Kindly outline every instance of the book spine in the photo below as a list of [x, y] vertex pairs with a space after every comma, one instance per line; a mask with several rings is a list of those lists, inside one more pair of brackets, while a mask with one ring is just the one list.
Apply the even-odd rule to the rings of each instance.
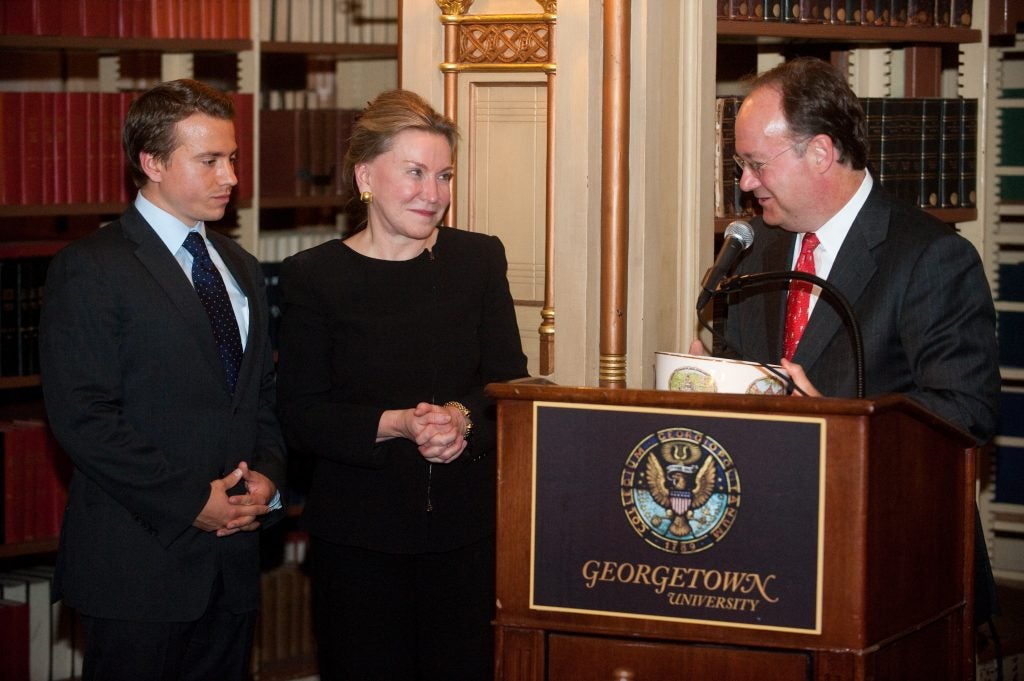
[[16, 260], [5, 260], [0, 262], [0, 376], [15, 376], [18, 372], [18, 313], [17, 309], [18, 293], [18, 265]]
[[917, 206], [924, 208], [939, 208], [939, 166], [941, 127], [941, 99], [922, 99], [919, 103], [921, 111], [921, 124], [919, 132], [920, 145], [919, 176], [917, 195]]
[[895, 27], [905, 26], [908, 22], [908, 0], [890, 0], [889, 15], [889, 25]]
[[973, 14], [973, 0], [952, 0], [951, 17], [951, 26], [961, 28], [970, 28], [972, 24]]
[[977, 143], [978, 121], [978, 101], [974, 99], [960, 99], [960, 131], [959, 140], [960, 144], [958, 153], [960, 162], [959, 169], [959, 194], [962, 207], [975, 207], [977, 203]]
[[80, 203], [89, 201], [87, 173], [91, 159], [87, 134], [88, 119], [94, 114], [89, 108], [90, 99], [86, 93], [73, 92], [66, 93], [65, 108], [66, 144], [65, 165], [64, 169], [67, 203]]
[[68, 126], [67, 111], [70, 93], [65, 92], [51, 93], [52, 110], [51, 125], [53, 167], [51, 175], [52, 188], [52, 202], [60, 204], [69, 203], [68, 170], [68, 156], [69, 152], [68, 139]]
[[959, 139], [961, 127], [960, 116], [960, 107], [958, 99], [943, 99], [941, 106], [941, 125], [939, 169], [940, 205], [944, 208], [956, 208], [960, 206], [960, 198], [959, 194], [960, 148]]
[[7, 92], [0, 92], [0, 190], [3, 205], [16, 205], [22, 203], [21, 190], [21, 143], [20, 139], [21, 93]]
[[21, 98], [21, 151], [19, 155], [21, 162], [21, 203], [27, 205], [37, 205], [43, 202], [42, 180], [43, 156], [40, 152], [43, 142], [42, 118], [43, 92], [24, 92]]

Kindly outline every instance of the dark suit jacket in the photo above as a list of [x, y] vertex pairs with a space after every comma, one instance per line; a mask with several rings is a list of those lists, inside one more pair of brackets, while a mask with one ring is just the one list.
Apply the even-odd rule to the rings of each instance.
[[274, 414], [274, 380], [265, 291], [258, 262], [228, 238], [209, 232], [209, 237], [249, 300], [249, 331], [236, 392], [229, 394], [208, 318], [186, 275], [165, 245], [133, 206], [119, 220], [69, 245], [54, 258], [48, 272], [41, 326], [41, 355], [44, 398], [52, 430], [75, 464], [57, 559], [56, 595], [85, 614], [106, 618], [175, 621], [193, 620], [204, 612], [216, 575], [222, 572], [230, 607], [237, 612], [258, 608], [259, 580], [258, 533], [241, 532], [222, 539], [191, 526], [210, 494], [210, 481], [224, 476], [243, 460], [282, 486], [284, 466], [283, 443]]
[[[865, 363], [865, 396], [902, 393], [984, 442], [996, 431], [1000, 383], [994, 307], [980, 258], [973, 246], [942, 222], [889, 196], [876, 182], [866, 202], [853, 223], [827, 279], [838, 288], [852, 306], [863, 335]], [[851, 341], [835, 308], [822, 296], [815, 306], [793, 360], [802, 365], [812, 383], [826, 396], [856, 397], [855, 364]], [[787, 285], [783, 283], [748, 289], [729, 302], [726, 338], [744, 358], [777, 364], [781, 356]], [[760, 217], [752, 222], [756, 238], [737, 266], [736, 274], [790, 270], [796, 234], [764, 225]]]

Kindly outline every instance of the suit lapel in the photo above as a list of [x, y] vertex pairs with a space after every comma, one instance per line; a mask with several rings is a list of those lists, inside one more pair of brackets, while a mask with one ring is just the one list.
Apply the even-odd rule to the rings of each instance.
[[[126, 237], [138, 244], [135, 253], [140, 262], [163, 290], [185, 322], [198, 349], [213, 371], [223, 374], [224, 369], [219, 356], [209, 319], [203, 306], [176, 259], [172, 256], [165, 245], [133, 205], [120, 220]], [[221, 381], [227, 390], [226, 381]]]
[[[828, 281], [835, 286], [851, 307], [854, 307], [876, 272], [877, 266], [873, 252], [876, 246], [884, 241], [889, 225], [889, 209], [882, 199], [876, 182], [864, 206], [855, 218], [830, 271]], [[839, 304], [824, 294], [815, 306], [793, 359], [808, 371], [822, 355], [837, 334], [844, 329]]]

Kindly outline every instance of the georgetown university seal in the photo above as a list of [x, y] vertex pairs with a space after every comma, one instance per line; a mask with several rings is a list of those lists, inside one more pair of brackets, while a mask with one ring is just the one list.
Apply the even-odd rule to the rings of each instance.
[[648, 544], [667, 552], [677, 554], [694, 553], [708, 549], [723, 538], [735, 520], [740, 503], [740, 486], [739, 475], [729, 454], [719, 443], [706, 434], [687, 428], [667, 428], [647, 436], [630, 451], [621, 475], [621, 502], [630, 525]]

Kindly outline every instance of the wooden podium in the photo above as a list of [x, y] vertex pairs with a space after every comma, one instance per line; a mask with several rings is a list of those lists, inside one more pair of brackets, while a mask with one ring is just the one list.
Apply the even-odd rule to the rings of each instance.
[[907, 399], [894, 395], [868, 401], [564, 387], [530, 380], [487, 386], [498, 403], [496, 680], [539, 681], [718, 679], [731, 681], [962, 680], [974, 677], [972, 626], [975, 456], [970, 438]]

